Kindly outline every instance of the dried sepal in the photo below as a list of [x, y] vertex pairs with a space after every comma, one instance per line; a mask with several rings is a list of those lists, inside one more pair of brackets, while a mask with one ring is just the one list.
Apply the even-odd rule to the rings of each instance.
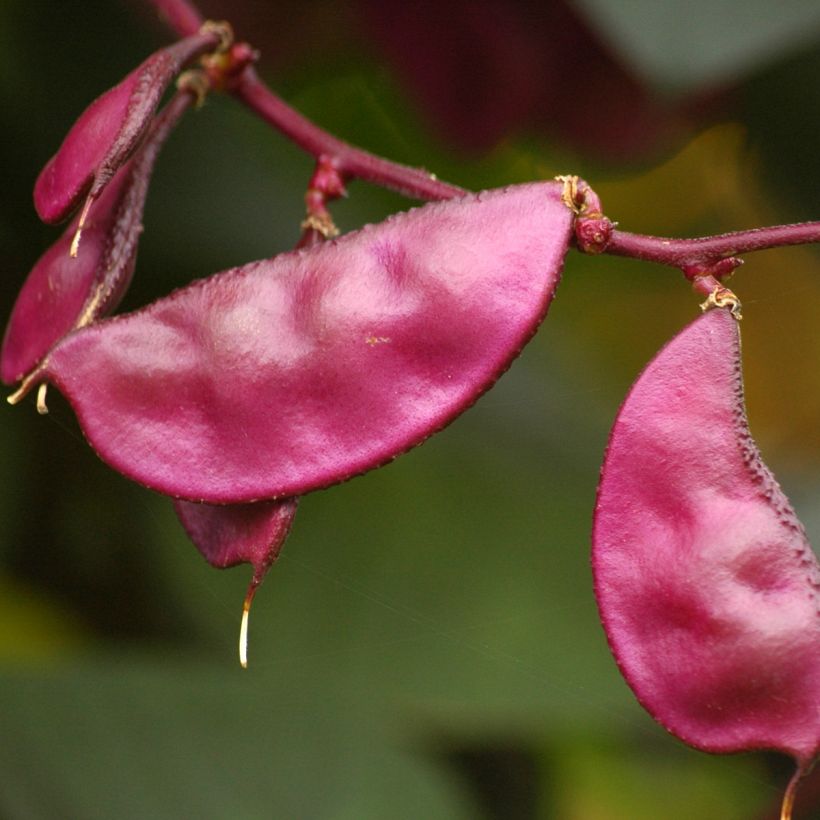
[[172, 496], [213, 503], [236, 503], [303, 494], [381, 465], [420, 442], [455, 418], [495, 382], [536, 330], [552, 299], [568, 245], [572, 215], [562, 202], [557, 182], [522, 185], [425, 206], [315, 247], [238, 268], [190, 285], [142, 310], [76, 331], [57, 344], [42, 371], [68, 397], [90, 442], [107, 462], [136, 481]]
[[820, 751], [820, 567], [793, 509], [762, 460], [750, 434], [744, 409], [738, 323], [727, 309], [713, 309], [692, 323], [662, 350], [634, 384], [615, 422], [601, 475], [593, 533], [593, 563], [597, 601], [610, 645], [620, 668], [642, 705], [668, 730], [696, 748], [719, 753], [773, 748], [795, 758], [799, 770], [786, 800]]

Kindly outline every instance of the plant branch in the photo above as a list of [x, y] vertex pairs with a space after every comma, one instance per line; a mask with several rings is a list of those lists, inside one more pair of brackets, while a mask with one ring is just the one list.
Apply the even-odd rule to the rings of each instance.
[[820, 222], [802, 223], [761, 228], [693, 239], [669, 239], [613, 230], [603, 253], [633, 258], [681, 268], [697, 265], [712, 265], [724, 259], [753, 251], [785, 246], [820, 242]]
[[[332, 161], [344, 179], [359, 179], [391, 189], [414, 198], [430, 200], [448, 199], [464, 193], [463, 189], [436, 179], [434, 175], [423, 169], [404, 166], [373, 154], [343, 141], [324, 130], [287, 104], [262, 81], [252, 66], [248, 65], [226, 89], [255, 113], [315, 158], [326, 157]], [[203, 17], [188, 0], [150, 0], [166, 23], [180, 36], [186, 36], [199, 30], [205, 21]]]
[[411, 197], [430, 200], [450, 199], [466, 192], [462, 188], [437, 180], [434, 175], [423, 169], [405, 166], [380, 157], [343, 141], [325, 131], [288, 105], [263, 82], [252, 67], [247, 67], [230, 91], [253, 111], [310, 154], [317, 158], [325, 156], [333, 160], [340, 174], [347, 179], [359, 179], [392, 189]]
[[[634, 258], [679, 268], [690, 278], [707, 274], [723, 277], [742, 262], [734, 257], [743, 253], [781, 246], [820, 242], [820, 221], [763, 228], [695, 239], [673, 239], [636, 234], [614, 229], [614, 225], [602, 215], [598, 196], [579, 178], [561, 177], [567, 181], [575, 179], [572, 197], [575, 201], [577, 246], [581, 251]], [[340, 139], [321, 128], [286, 103], [262, 81], [252, 66], [247, 64], [225, 88], [255, 113], [316, 159], [332, 163], [343, 182], [353, 179], [361, 179], [418, 199], [437, 200], [448, 199], [466, 193], [463, 189], [440, 180], [425, 170], [402, 165], [373, 154]], [[181, 36], [187, 36], [200, 30], [205, 20], [190, 0], [149, 0], [172, 30]]]

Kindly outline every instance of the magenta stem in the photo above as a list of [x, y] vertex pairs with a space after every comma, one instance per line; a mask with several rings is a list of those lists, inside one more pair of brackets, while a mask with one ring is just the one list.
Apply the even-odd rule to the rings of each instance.
[[258, 115], [314, 157], [325, 155], [332, 158], [342, 176], [348, 179], [360, 179], [394, 190], [411, 197], [429, 200], [449, 199], [466, 192], [461, 188], [438, 180], [426, 170], [402, 165], [377, 156], [343, 141], [325, 131], [288, 105], [263, 82], [252, 67], [247, 67], [231, 92]]
[[[439, 200], [452, 198], [465, 193], [463, 189], [437, 179], [424, 169], [405, 166], [380, 157], [343, 141], [324, 130], [287, 104], [262, 81], [252, 66], [247, 66], [228, 90], [259, 116], [315, 158], [325, 156], [332, 160], [344, 180], [361, 179], [418, 199]], [[709, 266], [729, 257], [752, 251], [783, 246], [820, 242], [820, 221], [777, 226], [694, 239], [668, 239], [614, 230], [599, 252], [649, 261], [684, 269], [696, 266]], [[183, 37], [199, 31], [204, 19], [190, 0], [149, 0], [172, 29]]]
[[[248, 66], [229, 90], [249, 108], [304, 150], [314, 156], [327, 155], [333, 159], [340, 173], [347, 179], [359, 179], [391, 189], [414, 198], [429, 200], [447, 199], [466, 193], [461, 188], [438, 180], [426, 170], [402, 165], [372, 154], [339, 139], [321, 128], [288, 105], [263, 82], [252, 67]], [[150, 0], [170, 27], [181, 36], [186, 36], [199, 30], [205, 19], [188, 0]]]
[[784, 246], [820, 242], [820, 222], [806, 222], [796, 224], [768, 227], [728, 233], [716, 236], [688, 239], [670, 239], [637, 234], [614, 230], [603, 253], [638, 259], [681, 268], [691, 265], [713, 263], [721, 259], [753, 251]]

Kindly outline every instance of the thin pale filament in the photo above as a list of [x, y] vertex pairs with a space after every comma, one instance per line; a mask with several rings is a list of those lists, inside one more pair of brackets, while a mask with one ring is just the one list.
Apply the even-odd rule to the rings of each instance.
[[17, 390], [7, 397], [7, 402], [12, 405], [19, 403], [29, 392], [33, 386], [40, 379], [42, 379], [42, 370], [43, 362], [39, 366], [28, 374], [22, 381]]
[[258, 580], [254, 578], [249, 587], [243, 605], [243, 610], [240, 628], [239, 643], [239, 660], [242, 668], [247, 668], [248, 663], [247, 658], [248, 630], [249, 614], [252, 601], [258, 586]]
[[37, 412], [41, 415], [46, 415], [49, 411], [46, 402], [46, 398], [48, 386], [48, 382], [42, 382], [39, 386], [37, 395], [36, 404]]
[[243, 608], [243, 612], [241, 621], [239, 641], [239, 658], [242, 668], [247, 668], [247, 642], [248, 630], [249, 608], [246, 602]]
[[86, 326], [95, 320], [100, 312], [99, 307], [103, 300], [105, 294], [105, 290], [103, 284], [97, 286], [93, 295], [87, 301], [82, 313], [76, 322], [74, 327], [78, 329]]
[[783, 798], [781, 810], [780, 820], [792, 820], [792, 812], [796, 796], [798, 786], [805, 773], [802, 767], [799, 767], [790, 780]]
[[77, 228], [71, 243], [70, 250], [70, 255], [73, 259], [77, 257], [82, 233], [89, 211], [94, 199], [90, 194], [86, 199], [81, 212]]

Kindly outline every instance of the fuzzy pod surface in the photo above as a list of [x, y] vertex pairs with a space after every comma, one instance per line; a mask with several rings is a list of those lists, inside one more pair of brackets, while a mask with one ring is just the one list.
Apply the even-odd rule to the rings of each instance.
[[820, 746], [820, 568], [795, 513], [760, 456], [748, 429], [743, 394], [738, 323], [727, 310], [712, 310], [690, 324], [659, 353], [634, 384], [615, 421], [601, 475], [593, 531], [593, 565], [596, 597], [608, 640], [621, 671], [642, 705], [667, 729], [692, 746], [717, 754], [767, 748], [791, 755], [804, 772], [816, 757]]
[[534, 333], [547, 310], [558, 282], [571, 231], [572, 212], [563, 204], [559, 182], [520, 185], [421, 207], [312, 248], [288, 253], [200, 280], [133, 314], [122, 315], [73, 332], [53, 348], [42, 373], [68, 397], [89, 440], [103, 459], [130, 478], [168, 495], [194, 501], [236, 503], [297, 495], [338, 482], [380, 465], [426, 439], [466, 409], [498, 379]]

